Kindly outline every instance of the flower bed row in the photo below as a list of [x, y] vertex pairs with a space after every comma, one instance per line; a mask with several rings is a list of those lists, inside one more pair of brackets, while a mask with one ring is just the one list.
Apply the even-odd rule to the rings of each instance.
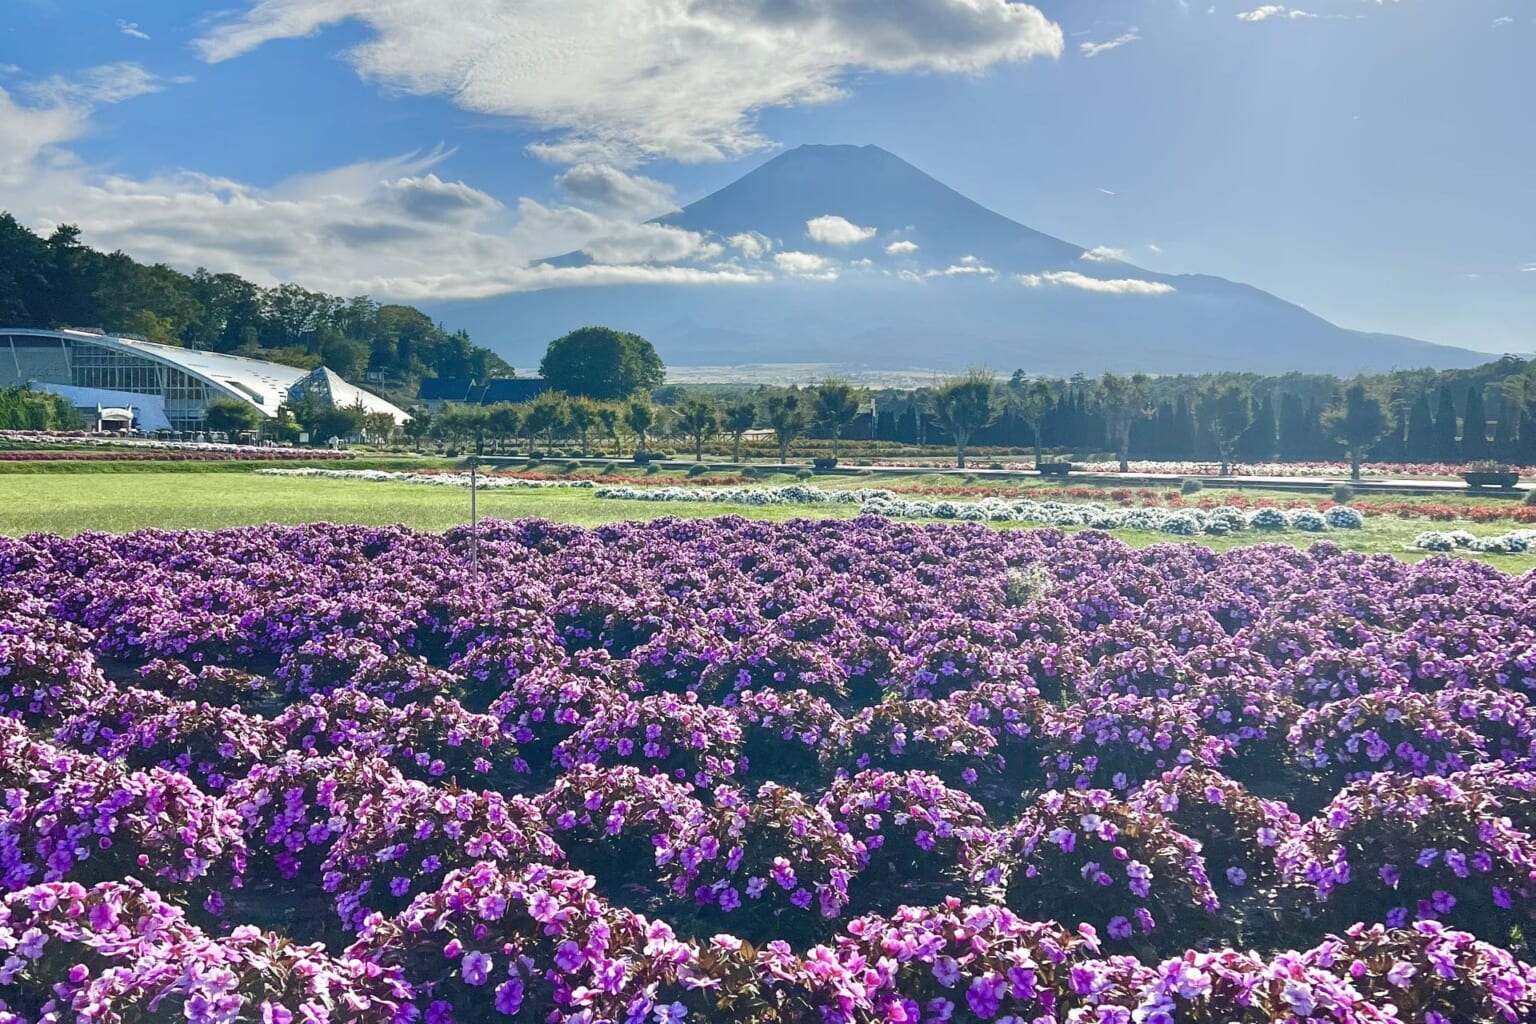
[[244, 457], [282, 457], [286, 455], [320, 458], [349, 458], [353, 453], [342, 451], [277, 448], [268, 446], [212, 442], [170, 441], [135, 437], [117, 437], [80, 433], [65, 433], [26, 431], [0, 431], [0, 451], [12, 445], [27, 449], [42, 448], [55, 457], [60, 457], [72, 450], [98, 451], [101, 458], [107, 453], [153, 452], [221, 454]]
[[[1352, 469], [1347, 462], [1287, 462], [1283, 463], [1233, 463], [1228, 466], [1229, 475], [1244, 477], [1300, 478], [1316, 477], [1341, 480], [1349, 478]], [[1469, 469], [1464, 463], [1426, 463], [1420, 464], [1368, 462], [1360, 466], [1362, 476], [1378, 478], [1458, 478]], [[1128, 463], [1128, 472], [1137, 475], [1164, 475], [1174, 477], [1209, 477], [1220, 475], [1221, 463], [1210, 461], [1161, 461], [1135, 460]], [[902, 460], [878, 459], [876, 465], [930, 469], [953, 468], [953, 460]], [[1074, 469], [1081, 472], [1107, 474], [1120, 472], [1120, 463], [1112, 461], [1074, 463]], [[1034, 462], [1009, 462], [1001, 465], [1006, 470], [1019, 472], [1034, 471]], [[1536, 467], [1515, 467], [1514, 471], [1524, 476], [1536, 475]], [[972, 458], [986, 458], [984, 454]]]
[[[367, 482], [421, 484], [446, 487], [467, 488], [471, 485], [470, 473], [441, 471], [417, 472], [370, 470], [349, 470], [306, 467], [298, 468], [257, 469], [257, 475], [317, 478]], [[596, 486], [593, 481], [586, 479], [548, 479], [501, 475], [479, 474], [475, 485], [482, 489], [590, 489]]]
[[1364, 524], [1361, 514], [1348, 506], [1334, 506], [1321, 513], [1308, 508], [1286, 510], [1265, 506], [1250, 511], [1231, 506], [1208, 508], [1110, 508], [1095, 504], [1064, 503], [994, 497], [975, 502], [905, 500], [896, 492], [881, 489], [827, 490], [805, 485], [763, 488], [659, 488], [603, 487], [594, 492], [598, 499], [637, 501], [735, 504], [752, 506], [858, 504], [862, 513], [890, 518], [948, 519], [978, 522], [1025, 523], [1052, 526], [1086, 526], [1101, 529], [1145, 529], [1187, 536], [1230, 533], [1235, 530], [1293, 530], [1320, 532], [1331, 528], [1358, 529]]
[[1498, 535], [1480, 537], [1463, 530], [1450, 531], [1428, 531], [1418, 534], [1411, 546], [1419, 550], [1443, 552], [1463, 550], [1489, 554], [1511, 554], [1524, 553], [1536, 546], [1536, 530], [1517, 530]]
[[354, 453], [333, 451], [274, 448], [246, 448], [239, 451], [138, 451], [107, 449], [80, 451], [58, 449], [50, 450], [14, 451], [0, 450], [0, 462], [17, 463], [65, 462], [166, 462], [189, 463], [271, 461], [330, 461], [351, 458]]

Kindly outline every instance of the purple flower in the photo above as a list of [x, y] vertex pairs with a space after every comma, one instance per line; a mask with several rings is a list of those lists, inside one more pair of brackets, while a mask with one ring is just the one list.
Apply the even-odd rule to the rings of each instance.
[[570, 939], [561, 943], [556, 952], [554, 959], [555, 964], [562, 972], [571, 973], [586, 963], [587, 958], [578, 944]]
[[501, 1014], [510, 1016], [518, 1014], [522, 1007], [524, 999], [524, 985], [520, 976], [514, 976], [498, 986], [495, 991], [495, 1009]]
[[1002, 978], [993, 974], [986, 974], [973, 979], [966, 992], [966, 1001], [971, 1010], [981, 1019], [990, 1019], [998, 1013], [1006, 986]]
[[464, 956], [460, 970], [461, 975], [466, 984], [473, 986], [480, 986], [487, 983], [493, 963], [492, 958], [484, 953], [477, 951], [472, 951]]

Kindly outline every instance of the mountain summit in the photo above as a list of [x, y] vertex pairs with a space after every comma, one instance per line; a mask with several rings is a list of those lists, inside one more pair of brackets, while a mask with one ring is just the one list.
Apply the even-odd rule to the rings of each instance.
[[[990, 211], [878, 146], [810, 145], [781, 153], [731, 184], [652, 223], [693, 232], [709, 244], [693, 265], [705, 269], [729, 266], [759, 277], [756, 284], [626, 285], [550, 290], [454, 307], [450, 315], [512, 360], [529, 363], [550, 339], [583, 324], [604, 323], [648, 336], [668, 363], [677, 366], [795, 363], [837, 364], [852, 369], [957, 369], [974, 364], [1052, 374], [1114, 370], [1165, 373], [1218, 371], [1339, 373], [1424, 366], [1459, 367], [1485, 362], [1485, 355], [1406, 338], [1347, 330], [1257, 288], [1210, 276], [1158, 274], [1127, 263], [1109, 250], [1093, 250], [1037, 231]], [[593, 256], [579, 252], [549, 262], [565, 266], [590, 264]]]
[[838, 216], [858, 226], [874, 226], [879, 233], [867, 245], [857, 244], [846, 248], [855, 258], [877, 255], [893, 240], [911, 241], [927, 256], [922, 262], [946, 261], [944, 267], [972, 254], [993, 267], [1031, 269], [1070, 264], [1084, 249], [1023, 226], [980, 205], [878, 146], [805, 145], [784, 153], [722, 189], [657, 222], [725, 237], [753, 231], [778, 239], [790, 250], [836, 251], [807, 237], [807, 223], [821, 216]]

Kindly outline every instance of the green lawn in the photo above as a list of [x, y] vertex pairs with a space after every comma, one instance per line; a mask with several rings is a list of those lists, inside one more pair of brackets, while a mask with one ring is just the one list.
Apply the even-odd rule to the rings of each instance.
[[[241, 472], [210, 473], [169, 470], [158, 472], [0, 475], [0, 534], [19, 535], [45, 531], [70, 535], [90, 530], [125, 532], [143, 528], [213, 528], [268, 523], [341, 522], [381, 525], [399, 523], [423, 530], [442, 530], [468, 521], [468, 494], [466, 490], [403, 484], [257, 476]], [[479, 493], [480, 516], [507, 519], [537, 517], [587, 526], [622, 520], [644, 520], [661, 516], [706, 517], [729, 512], [760, 519], [845, 518], [856, 514], [849, 505], [809, 508], [802, 506], [760, 507], [597, 500], [589, 490], [502, 490]], [[1456, 524], [1438, 524], [1392, 517], [1371, 517], [1361, 531], [1332, 531], [1326, 538], [1354, 551], [1389, 553], [1411, 559], [1421, 556], [1405, 547], [1421, 530], [1454, 528]], [[1536, 567], [1536, 554], [1482, 557], [1490, 564], [1516, 574]], [[1259, 535], [1250, 534], [1200, 539], [1199, 543], [1221, 550], [1260, 541]], [[1137, 546], [1174, 542], [1167, 534], [1125, 531], [1120, 536]], [[1281, 533], [1261, 539], [1305, 546], [1318, 539], [1317, 535]], [[1479, 535], [1503, 532], [1511, 527], [1499, 525], [1472, 528]]]

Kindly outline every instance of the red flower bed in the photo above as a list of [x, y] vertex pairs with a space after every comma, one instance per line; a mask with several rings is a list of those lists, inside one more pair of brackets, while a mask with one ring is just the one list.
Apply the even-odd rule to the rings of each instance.
[[201, 462], [345, 460], [354, 457], [352, 453], [325, 450], [315, 451], [292, 449], [243, 450], [239, 451], [184, 451], [68, 450], [0, 451], [0, 462], [22, 463], [31, 462]]

